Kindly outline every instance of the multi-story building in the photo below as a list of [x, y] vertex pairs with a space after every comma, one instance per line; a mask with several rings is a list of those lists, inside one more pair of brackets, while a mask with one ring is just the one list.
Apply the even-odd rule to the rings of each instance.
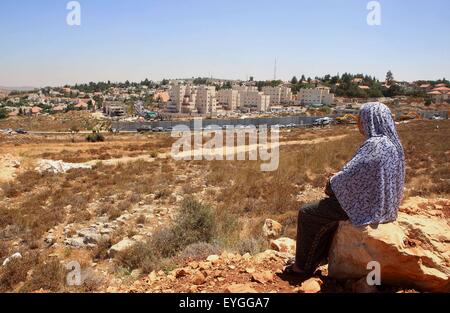
[[279, 86], [273, 87], [269, 86], [265, 86], [262, 90], [264, 94], [270, 96], [270, 106], [274, 106], [282, 104], [290, 104], [292, 100], [293, 96], [292, 93], [291, 88], [283, 86]]
[[186, 86], [181, 84], [175, 84], [173, 85], [172, 85], [169, 91], [169, 96], [170, 98], [168, 106], [168, 111], [172, 112], [177, 113], [182, 111], [182, 105], [185, 99], [186, 91]]
[[242, 86], [236, 85], [232, 87], [233, 90], [238, 91], [239, 97], [239, 109], [249, 111], [253, 111], [264, 112], [268, 110], [270, 106], [270, 96], [265, 95], [261, 92], [259, 92], [257, 86]]
[[240, 94], [238, 90], [230, 89], [223, 89], [218, 91], [218, 104], [223, 108], [232, 111], [236, 110], [239, 107], [240, 103]]
[[334, 94], [330, 92], [330, 88], [326, 87], [318, 87], [313, 89], [302, 89], [298, 92], [297, 97], [298, 105], [310, 105], [317, 104], [330, 105], [334, 103]]
[[243, 86], [237, 85], [233, 85], [232, 88], [234, 90], [236, 90], [240, 92], [251, 91], [258, 91], [258, 87], [256, 86], [249, 86], [241, 85]]
[[214, 86], [208, 86], [202, 85], [198, 87], [197, 88], [196, 93], [195, 106], [198, 111], [200, 114], [204, 114], [215, 113], [217, 105], [216, 90]]
[[177, 112], [186, 113], [196, 113], [198, 112], [196, 106], [197, 89], [196, 86], [191, 85], [187, 85], [185, 89], [185, 93], [182, 101], [181, 108], [182, 109]]

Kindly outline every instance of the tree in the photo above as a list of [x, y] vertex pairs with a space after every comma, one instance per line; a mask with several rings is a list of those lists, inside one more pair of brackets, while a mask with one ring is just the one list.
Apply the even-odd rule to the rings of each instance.
[[393, 73], [389, 70], [386, 75], [386, 83], [389, 87], [390, 86], [394, 83], [394, 78]]
[[7, 108], [0, 108], [0, 119], [6, 119], [4, 118], [8, 117], [8, 113], [6, 109]]
[[249, 81], [252, 82], [254, 81], [254, 77], [252, 76], [250, 76]]
[[275, 87], [276, 87], [282, 84], [282, 81], [280, 80], [273, 80], [270, 82], [270, 86]]
[[296, 76], [294, 76], [291, 81], [292, 86], [293, 85], [296, 85], [298, 82], [298, 78], [297, 80]]

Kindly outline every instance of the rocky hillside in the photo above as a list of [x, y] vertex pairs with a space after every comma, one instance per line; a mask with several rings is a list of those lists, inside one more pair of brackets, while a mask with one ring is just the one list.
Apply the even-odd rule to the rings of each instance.
[[[200, 292], [286, 292], [290, 293], [347, 292], [415, 292], [419, 291], [450, 292], [450, 222], [444, 218], [450, 210], [450, 201], [443, 199], [431, 201], [419, 198], [413, 198], [402, 207], [402, 211], [415, 211], [415, 214], [400, 212], [398, 221], [390, 224], [357, 228], [346, 222], [341, 223], [330, 252], [330, 272], [327, 265], [321, 266], [311, 279], [301, 282], [294, 276], [283, 275], [283, 268], [288, 260], [294, 257], [295, 243], [292, 239], [282, 238], [271, 241], [271, 249], [255, 255], [224, 252], [220, 255], [210, 255], [205, 260], [188, 262], [184, 266], [166, 273], [162, 271], [153, 271], [147, 276], [134, 282], [130, 287], [110, 286], [107, 291], [112, 292], [185, 292], [189, 293]], [[366, 283], [367, 265], [372, 260], [378, 260], [381, 266], [382, 286], [370, 286]], [[268, 219], [263, 229], [265, 236], [269, 237], [277, 234], [280, 224]]]

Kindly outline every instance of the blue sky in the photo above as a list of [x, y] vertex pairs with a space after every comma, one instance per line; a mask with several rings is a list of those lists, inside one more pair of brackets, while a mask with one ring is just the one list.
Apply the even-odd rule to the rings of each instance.
[[381, 26], [367, 26], [367, 0], [360, 0], [167, 0], [81, 0], [81, 26], [71, 27], [66, 24], [66, 0], [1, 0], [0, 8], [0, 86], [39, 86], [105, 80], [115, 81], [210, 76], [233, 79], [253, 76], [257, 79], [273, 79], [274, 58], [278, 58], [278, 78], [289, 79], [294, 75], [317, 76], [347, 72], [371, 74], [383, 79], [387, 70], [392, 70], [397, 79], [406, 80], [450, 78], [450, 0], [381, 0]]

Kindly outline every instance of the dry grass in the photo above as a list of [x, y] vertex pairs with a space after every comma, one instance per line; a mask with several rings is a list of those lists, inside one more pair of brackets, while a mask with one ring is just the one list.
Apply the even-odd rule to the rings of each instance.
[[0, 267], [0, 292], [10, 291], [17, 286], [18, 283], [26, 281], [29, 271], [39, 263], [39, 255], [33, 252], [34, 253], [27, 253], [21, 258], [11, 260], [6, 266]]
[[450, 125], [449, 121], [421, 121], [400, 126], [399, 132], [405, 151], [407, 162], [406, 182], [407, 188], [406, 196], [413, 196], [417, 195], [426, 197], [433, 196], [440, 196], [444, 197], [450, 195]]
[[63, 289], [64, 285], [65, 274], [65, 270], [58, 260], [53, 259], [53, 260], [38, 264], [33, 270], [30, 280], [27, 280], [23, 287], [22, 286], [21, 291], [26, 292], [30, 292], [42, 289], [46, 291], [57, 292]]
[[21, 128], [32, 131], [69, 131], [70, 129], [91, 130], [101, 122], [93, 118], [91, 114], [87, 112], [81, 112], [74, 111], [70, 112], [48, 116], [42, 115], [43, 116], [23, 117], [16, 117], [0, 120], [0, 128], [10, 128], [14, 129]]

